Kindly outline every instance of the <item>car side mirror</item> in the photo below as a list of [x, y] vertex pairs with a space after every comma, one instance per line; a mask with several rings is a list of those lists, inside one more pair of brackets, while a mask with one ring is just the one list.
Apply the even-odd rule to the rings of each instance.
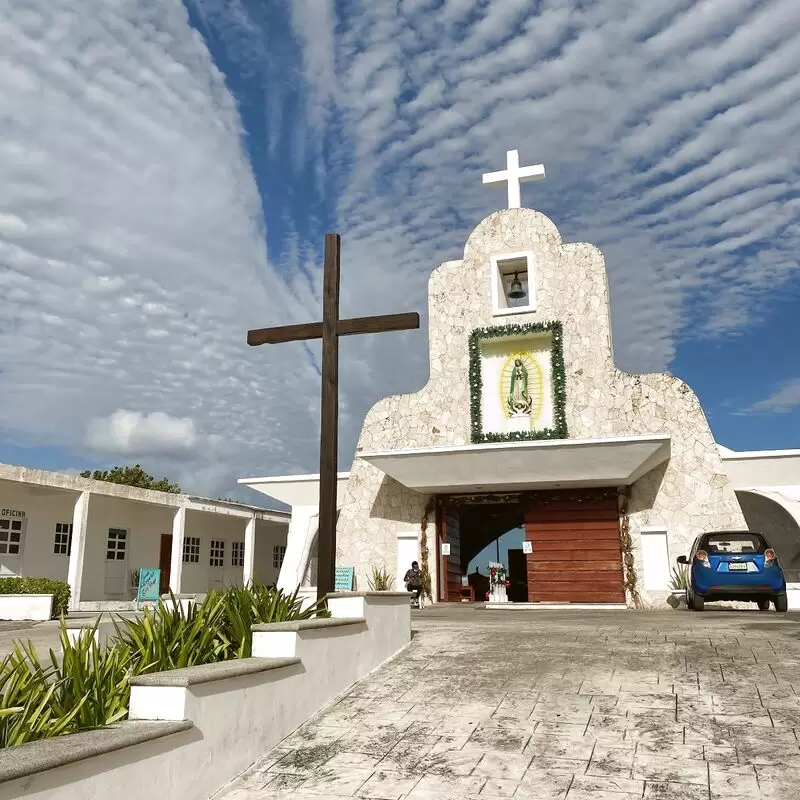
[[680, 555], [682, 556], [677, 557], [677, 563], [682, 564], [688, 565], [690, 563], [688, 557], [684, 555]]

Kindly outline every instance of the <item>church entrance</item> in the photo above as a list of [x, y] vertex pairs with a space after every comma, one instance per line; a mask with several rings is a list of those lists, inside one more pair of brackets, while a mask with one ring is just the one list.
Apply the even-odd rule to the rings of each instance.
[[529, 598], [532, 602], [625, 603], [617, 492], [585, 491], [543, 492], [531, 493], [525, 504], [525, 535], [532, 551], [527, 557]]
[[447, 602], [484, 601], [489, 590], [489, 563], [501, 563], [508, 572], [507, 594], [509, 602], [578, 603], [625, 603], [617, 490], [577, 490], [455, 496], [440, 496], [437, 503], [439, 600]]

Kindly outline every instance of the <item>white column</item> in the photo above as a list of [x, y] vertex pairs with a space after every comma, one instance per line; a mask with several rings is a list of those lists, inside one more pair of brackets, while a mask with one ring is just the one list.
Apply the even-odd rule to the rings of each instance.
[[254, 573], [256, 519], [254, 515], [248, 520], [245, 531], [244, 552], [243, 581], [245, 586], [249, 585], [253, 581]]
[[172, 532], [172, 543], [170, 569], [170, 578], [169, 587], [172, 592], [177, 595], [181, 592], [184, 542], [186, 514], [186, 508], [182, 506], [176, 510], [173, 521]]
[[73, 513], [71, 546], [69, 558], [67, 580], [71, 588], [70, 610], [78, 611], [79, 607], [81, 591], [86, 540], [90, 492], [84, 490], [75, 501]]

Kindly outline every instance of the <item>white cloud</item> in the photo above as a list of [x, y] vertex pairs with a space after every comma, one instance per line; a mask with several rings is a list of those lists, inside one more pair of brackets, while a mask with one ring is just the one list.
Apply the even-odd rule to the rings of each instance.
[[[693, 324], [712, 336], [757, 323], [771, 308], [765, 298], [796, 273], [797, 235], [793, 200], [799, 176], [795, 142], [800, 124], [800, 49], [800, 5], [790, 0], [760, 3], [755, 0], [705, 0], [701, 2], [577, 4], [568, 0], [550, 0], [540, 4], [500, 2], [446, 5], [461, 12], [458, 25], [449, 25], [445, 13], [418, 10], [418, 4], [368, 4], [338, 23], [335, 56], [343, 139], [357, 157], [339, 205], [340, 225], [355, 256], [347, 265], [362, 288], [351, 300], [365, 308], [377, 282], [388, 296], [399, 296], [396, 274], [422, 290], [409, 271], [427, 273], [436, 261], [457, 257], [464, 235], [483, 216], [501, 204], [502, 193], [482, 189], [479, 173], [502, 166], [505, 150], [516, 146], [528, 162], [545, 161], [549, 180], [525, 189], [524, 201], [551, 215], [568, 239], [593, 241], [605, 251], [611, 279], [615, 349], [621, 367], [641, 371], [667, 369], [686, 325]], [[303, 37], [303, 46], [329, 58], [331, 31]], [[374, 359], [380, 343], [357, 344], [364, 359]], [[295, 0], [295, 18], [309, 9], [308, 0]], [[409, 368], [422, 371], [421, 359], [408, 358]], [[787, 254], [765, 259], [766, 252]]]
[[[237, 474], [279, 468], [289, 471], [314, 460], [316, 437], [313, 424], [291, 425], [289, 419], [314, 420], [315, 400], [291, 390], [293, 381], [312, 386], [318, 378], [316, 364], [301, 346], [254, 350], [246, 346], [246, 329], [295, 320], [302, 309], [267, 261], [261, 203], [242, 143], [243, 132], [235, 103], [179, 0], [154, 4], [144, 0], [5, 0], [0, 18], [0, 83], [4, 123], [0, 146], [0, 293], [4, 300], [0, 323], [0, 410], [3, 432], [19, 443], [59, 446], [82, 456], [88, 424], [89, 442], [108, 455], [142, 454], [144, 467], [153, 473], [178, 475], [191, 491], [223, 492]], [[227, 483], [217, 487], [200, 476], [221, 475]], [[128, 408], [148, 412], [137, 418], [117, 411]], [[86, 453], [87, 467], [102, 466]], [[209, 437], [224, 444], [208, 450]]]
[[[519, 148], [525, 162], [545, 162], [549, 180], [524, 187], [524, 201], [550, 215], [568, 239], [595, 242], [606, 254], [611, 283], [616, 357], [623, 368], [642, 371], [667, 369], [688, 325], [710, 335], [740, 331], [770, 313], [770, 300], [796, 272], [800, 238], [796, 144], [800, 128], [800, 5], [794, 0], [676, 0], [672, 3], [487, 0], [405, 0], [401, 3], [294, 0], [284, 24], [294, 26], [296, 42], [268, 16], [284, 9], [254, 0], [189, 0], [265, 98], [267, 151], [277, 153], [279, 135], [290, 136], [294, 157], [314, 166], [342, 236], [342, 313], [351, 316], [426, 308], [427, 276], [438, 261], [459, 257], [466, 236], [479, 220], [502, 204], [503, 192], [482, 188], [480, 173], [502, 167], [506, 149]], [[246, 328], [312, 318], [319, 313], [321, 242], [302, 239], [306, 220], [287, 221], [287, 262], [295, 270], [283, 280], [267, 262], [261, 204], [246, 155], [237, 106], [179, 0], [6, 0], [0, 19], [0, 85], [5, 119], [0, 148], [0, 292], [0, 420], [16, 440], [80, 449], [88, 420], [108, 420], [121, 408], [192, 422], [200, 445], [187, 453], [155, 455], [147, 470], [173, 476], [191, 490], [214, 494], [242, 474], [316, 470], [319, 347], [291, 345], [253, 351], [243, 345]], [[414, 333], [349, 338], [342, 342], [341, 437], [343, 455], [351, 452], [366, 409], [383, 394], [416, 389], [427, 378], [426, 336]], [[308, 218], [325, 214], [311, 198]], [[218, 442], [210, 451], [201, 444], [210, 435]]]
[[194, 453], [201, 440], [193, 420], [187, 417], [176, 418], [162, 412], [142, 413], [120, 409], [107, 417], [92, 419], [87, 427], [86, 440], [88, 447], [104, 456], [142, 457], [177, 456]]
[[800, 408], [800, 378], [795, 378], [785, 382], [771, 395], [753, 404], [748, 411], [751, 413], [787, 413]]

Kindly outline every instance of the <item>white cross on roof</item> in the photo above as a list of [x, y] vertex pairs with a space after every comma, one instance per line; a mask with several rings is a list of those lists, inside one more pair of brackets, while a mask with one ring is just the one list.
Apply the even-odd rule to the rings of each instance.
[[521, 208], [521, 198], [520, 183], [543, 179], [545, 175], [544, 165], [540, 164], [526, 167], [520, 167], [518, 150], [507, 151], [507, 166], [505, 170], [483, 174], [482, 179], [483, 184], [494, 184], [507, 182], [508, 200], [508, 208]]

